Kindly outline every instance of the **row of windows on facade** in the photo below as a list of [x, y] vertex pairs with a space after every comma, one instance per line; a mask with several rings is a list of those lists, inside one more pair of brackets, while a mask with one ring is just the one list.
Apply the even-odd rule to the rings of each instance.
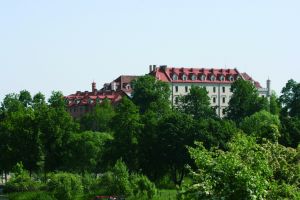
[[[93, 99], [89, 99], [88, 102], [89, 104], [93, 104], [94, 102], [101, 103], [102, 103], [103, 100], [102, 99], [98, 99], [94, 100]], [[74, 100], [69, 100], [68, 103], [70, 104], [74, 103], [78, 104], [82, 102], [81, 101], [80, 99], [76, 99]], [[110, 101], [110, 99], [107, 100]]]
[[[179, 102], [179, 97], [177, 97], [179, 96], [175, 97], [175, 104], [178, 104]], [[226, 102], [226, 97], [222, 97], [222, 103], [225, 104]], [[213, 103], [216, 103], [216, 97], [213, 97], [211, 98]]]
[[[189, 92], [189, 87], [187, 86], [185, 86], [185, 91], [186, 93]], [[175, 86], [175, 92], [178, 92], [179, 88], [178, 86]], [[222, 87], [222, 93], [225, 93], [226, 90], [225, 87]], [[213, 87], [213, 93], [216, 93], [216, 87]], [[207, 89], [206, 88], [205, 85], [203, 88]]]
[[[179, 80], [179, 77], [180, 79], [185, 81], [189, 79], [194, 81], [198, 79], [199, 80], [204, 81], [209, 79], [207, 79], [206, 75], [203, 74], [198, 77], [194, 74], [192, 74], [188, 77], [187, 75], [183, 74], [180, 76], [176, 75], [178, 74], [173, 74], [172, 76], [172, 80]], [[210, 75], [210, 79], [208, 80], [213, 81], [216, 81], [217, 79], [218, 78], [214, 75]], [[230, 81], [234, 81], [234, 77], [231, 75], [229, 75], [227, 80]], [[220, 81], [225, 81], [225, 76], [223, 75], [222, 74], [219, 78]]]

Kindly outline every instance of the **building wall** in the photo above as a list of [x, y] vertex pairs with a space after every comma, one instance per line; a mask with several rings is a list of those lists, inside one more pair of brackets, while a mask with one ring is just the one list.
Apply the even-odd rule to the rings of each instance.
[[172, 94], [171, 100], [173, 103], [173, 105], [176, 105], [177, 101], [176, 99], [180, 97], [188, 94], [191, 87], [194, 86], [204, 87], [208, 92], [208, 96], [210, 97], [210, 102], [212, 106], [213, 107], [217, 107], [216, 112], [218, 116], [223, 117], [224, 117], [223, 110], [228, 106], [229, 100], [232, 94], [230, 91], [231, 84], [221, 84], [195, 83], [169, 83]]

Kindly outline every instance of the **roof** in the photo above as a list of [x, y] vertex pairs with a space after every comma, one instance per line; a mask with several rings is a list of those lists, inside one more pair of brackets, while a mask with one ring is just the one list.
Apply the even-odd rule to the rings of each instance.
[[[237, 79], [240, 74], [237, 69], [207, 68], [195, 68], [173, 67], [169, 67], [161, 66], [157, 68], [156, 68], [151, 72], [150, 73], [158, 79], [165, 82], [181, 83], [231, 83], [235, 80]], [[178, 77], [174, 79], [174, 75]], [[183, 79], [185, 75], [186, 79]]]
[[261, 84], [253, 79], [251, 76], [244, 72], [245, 73], [241, 73], [241, 75], [244, 79], [249, 81], [253, 83], [256, 88], [258, 89], [262, 88]]

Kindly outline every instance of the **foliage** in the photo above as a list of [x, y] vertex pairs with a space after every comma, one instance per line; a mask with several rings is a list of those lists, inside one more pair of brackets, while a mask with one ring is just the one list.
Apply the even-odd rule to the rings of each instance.
[[101, 160], [101, 157], [104, 151], [104, 147], [106, 142], [112, 140], [112, 136], [110, 134], [106, 133], [87, 131], [80, 133], [73, 133], [70, 137], [69, 142], [66, 144], [67, 154], [65, 157], [66, 161], [65, 168], [67, 170], [72, 170], [79, 173], [88, 172], [96, 172], [96, 167], [99, 160]]
[[214, 109], [211, 107], [210, 103], [210, 99], [208, 96], [208, 92], [205, 88], [201, 88], [197, 86], [192, 86], [188, 94], [181, 97], [180, 98], [178, 106], [181, 111], [187, 114], [192, 115], [195, 119], [216, 117], [216, 113]]
[[112, 119], [115, 114], [114, 108], [112, 106], [108, 99], [106, 99], [100, 104], [96, 104], [96, 105], [92, 111], [86, 114], [80, 119], [81, 129], [82, 130], [90, 130], [94, 131], [107, 132], [111, 130], [110, 124]]
[[145, 113], [149, 108], [154, 109], [156, 109], [158, 113], [163, 114], [169, 111], [170, 107], [170, 93], [171, 95], [170, 89], [168, 84], [164, 82], [158, 80], [154, 77], [150, 75], [145, 75], [133, 81], [132, 84], [134, 89], [133, 96], [133, 101], [140, 109], [141, 113]]
[[50, 174], [47, 183], [48, 189], [51, 194], [58, 200], [73, 200], [77, 198], [81, 195], [82, 195], [83, 189], [81, 178], [77, 175], [68, 173], [60, 172], [62, 173]]
[[269, 109], [271, 114], [275, 115], [279, 115], [280, 113], [280, 111], [281, 109], [279, 100], [274, 92], [273, 92], [270, 97], [269, 104], [270, 104], [270, 108]]
[[8, 198], [11, 200], [57, 200], [45, 191], [38, 191], [36, 192], [24, 192], [12, 193], [8, 195]]
[[241, 127], [244, 132], [250, 135], [257, 137], [260, 141], [263, 137], [264, 138], [268, 139], [274, 142], [278, 142], [278, 138], [280, 137], [280, 121], [278, 116], [270, 114], [269, 112], [265, 111], [260, 111], [244, 119], [241, 124]]
[[300, 144], [300, 117], [282, 117], [281, 119], [282, 127], [281, 136], [279, 140], [281, 144], [295, 148]]
[[134, 196], [140, 198], [147, 197], [147, 199], [153, 199], [157, 191], [155, 186], [146, 176], [137, 174], [131, 174], [130, 176], [130, 180], [131, 186], [133, 193]]
[[237, 79], [231, 86], [232, 97], [230, 98], [229, 105], [226, 109], [226, 113], [228, 118], [238, 123], [242, 121], [242, 119], [255, 113], [261, 110], [266, 109], [266, 111], [268, 107], [268, 103], [266, 98], [262, 98], [258, 96], [258, 92], [254, 85], [250, 82], [242, 79]]
[[[262, 145], [257, 144], [255, 138], [239, 134], [229, 144], [229, 150], [225, 152], [216, 149], [211, 151], [207, 150], [201, 143], [197, 143], [197, 148], [189, 148], [190, 153], [196, 164], [197, 170], [192, 172], [193, 183], [184, 186], [179, 197], [182, 199], [280, 199], [287, 198], [291, 196], [299, 196], [299, 154], [299, 150], [287, 149], [280, 145], [268, 142]], [[281, 188], [285, 188], [280, 192], [275, 189]], [[287, 170], [291, 173], [286, 173]], [[289, 185], [287, 188], [285, 184]]]
[[39, 190], [42, 186], [42, 183], [35, 181], [33, 181], [30, 177], [28, 173], [24, 168], [22, 163], [18, 163], [14, 168], [14, 176], [5, 184], [4, 191], [6, 193], [16, 192], [35, 191]]
[[143, 127], [140, 117], [138, 109], [132, 102], [132, 101], [125, 97], [121, 102], [116, 109], [116, 114], [112, 121], [112, 123], [114, 134], [113, 149], [111, 153], [111, 158], [115, 158], [115, 160], [122, 158], [131, 171], [138, 168], [137, 154], [138, 152], [138, 138], [140, 134]]
[[118, 196], [122, 195], [129, 196], [132, 194], [132, 190], [129, 179], [129, 173], [127, 168], [124, 162], [120, 160], [118, 160], [112, 170], [107, 172], [101, 177], [101, 181], [100, 184], [103, 188], [105, 192], [105, 195], [118, 195]]
[[282, 114], [283, 116], [300, 117], [300, 83], [298, 83], [292, 79], [290, 79], [286, 84], [284, 88], [283, 88], [281, 92], [282, 94], [279, 99], [280, 102], [283, 106], [282, 110]]

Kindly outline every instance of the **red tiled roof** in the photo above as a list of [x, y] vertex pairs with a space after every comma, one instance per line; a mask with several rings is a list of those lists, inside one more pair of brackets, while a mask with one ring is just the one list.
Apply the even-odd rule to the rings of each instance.
[[259, 82], [258, 82], [254, 80], [253, 79], [251, 76], [244, 72], [245, 73], [241, 73], [242, 77], [246, 80], [251, 81], [257, 89], [259, 88], [263, 88], [262, 87]]
[[[232, 69], [202, 68], [186, 68], [180, 67], [182, 68], [168, 67], [159, 67], [153, 70], [150, 74], [154, 75], [156, 78], [162, 81], [167, 82], [178, 82], [176, 83], [184, 82], [188, 82], [192, 83], [193, 82], [216, 83], [222, 82], [223, 83], [232, 83], [239, 75], [240, 74], [237, 69]], [[172, 79], [173, 75], [175, 75], [179, 78], [176, 80]], [[204, 74], [205, 78], [203, 81], [201, 78], [202, 74], [203, 76]], [[187, 79], [185, 80], [183, 79], [183, 75], [185, 75]], [[216, 79], [210, 80], [213, 75]], [[221, 80], [221, 76], [225, 77], [223, 78], [225, 79]], [[196, 76], [195, 77], [193, 81], [192, 76]]]

